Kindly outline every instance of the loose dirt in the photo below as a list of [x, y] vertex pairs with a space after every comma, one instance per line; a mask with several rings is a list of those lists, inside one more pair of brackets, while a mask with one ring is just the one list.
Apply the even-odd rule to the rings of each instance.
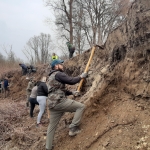
[[[73, 117], [73, 113], [66, 113], [61, 119], [56, 131], [54, 142], [54, 150], [134, 150], [150, 150], [150, 83], [149, 85], [150, 77], [149, 55], [150, 49], [150, 0], [136, 0], [132, 5], [128, 13], [128, 16], [124, 24], [123, 24], [113, 31], [108, 37], [103, 49], [96, 49], [88, 74], [89, 74], [83, 86], [80, 97], [71, 97], [75, 100], [86, 104], [86, 109], [81, 122], [81, 133], [74, 137], [69, 137], [68, 132], [69, 131], [68, 127]], [[45, 150], [46, 132], [49, 123], [46, 110], [42, 120], [44, 123], [42, 127], [36, 129], [36, 121], [39, 110], [38, 106], [36, 106], [33, 119], [29, 117], [29, 108], [26, 108], [26, 89], [28, 81], [25, 76], [21, 76], [21, 70], [17, 70], [14, 72], [9, 72], [5, 75], [9, 76], [10, 88], [11, 93], [7, 99], [3, 99], [2, 94], [0, 100], [0, 149], [5, 150]], [[91, 48], [81, 55], [65, 61], [66, 71], [69, 75], [76, 76], [81, 74], [84, 70], [90, 54]], [[37, 73], [33, 74], [36, 80], [39, 80], [43, 74], [48, 75], [49, 72], [46, 65], [38, 66]], [[71, 90], [76, 90], [78, 85], [66, 86]]]

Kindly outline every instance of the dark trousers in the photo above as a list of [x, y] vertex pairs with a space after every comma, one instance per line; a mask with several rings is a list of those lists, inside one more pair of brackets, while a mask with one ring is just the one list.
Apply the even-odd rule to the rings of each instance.
[[28, 69], [23, 69], [22, 67], [22, 74], [25, 75], [26, 75], [28, 71], [26, 70]]
[[79, 126], [81, 118], [85, 109], [85, 105], [81, 103], [70, 99], [65, 99], [67, 100], [64, 100], [60, 103], [55, 106], [54, 108], [50, 109], [50, 121], [47, 131], [46, 144], [46, 148], [51, 150], [52, 149], [52, 145], [54, 137], [54, 134], [57, 127], [57, 125], [59, 122], [62, 116], [65, 112], [75, 112], [72, 122], [69, 126], [69, 128], [72, 128], [76, 126]]
[[72, 58], [73, 57], [74, 49], [73, 51], [70, 47], [69, 52], [69, 58]]
[[10, 89], [9, 91], [9, 87], [4, 87], [4, 98], [5, 98], [9, 95]]
[[73, 53], [70, 52], [69, 54], [69, 58], [72, 58], [73, 57]]
[[30, 117], [33, 117], [33, 113], [35, 106], [35, 105], [39, 105], [39, 103], [38, 103], [36, 98], [31, 98], [30, 96], [29, 100], [30, 104]]

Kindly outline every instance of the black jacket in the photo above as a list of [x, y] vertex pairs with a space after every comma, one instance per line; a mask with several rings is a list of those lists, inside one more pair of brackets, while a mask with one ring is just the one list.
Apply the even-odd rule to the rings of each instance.
[[45, 82], [40, 82], [40, 83], [37, 90], [37, 96], [48, 96], [48, 90], [47, 86]]
[[[49, 75], [49, 76], [54, 72], [58, 71], [58, 72], [55, 76], [55, 78], [57, 81], [63, 83], [61, 84], [66, 84], [73, 85], [79, 82], [80, 82], [81, 78], [82, 77], [77, 76], [79, 77], [71, 77], [67, 75], [62, 71], [54, 70], [52, 70]], [[66, 95], [72, 95], [72, 92], [68, 90], [64, 91]]]
[[79, 77], [71, 77], [65, 74], [63, 71], [54, 70], [51, 72], [50, 72], [49, 76], [50, 75], [54, 72], [58, 71], [59, 72], [55, 75], [55, 79], [59, 82], [63, 83], [61, 84], [66, 84], [73, 85], [79, 82], [80, 82], [81, 78], [82, 77], [77, 76]]

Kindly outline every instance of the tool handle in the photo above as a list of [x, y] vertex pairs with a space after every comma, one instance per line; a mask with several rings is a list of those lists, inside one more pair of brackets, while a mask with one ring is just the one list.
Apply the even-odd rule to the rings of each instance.
[[[90, 62], [91, 64], [92, 57], [93, 57], [96, 46], [95, 45], [92, 49], [91, 54], [85, 69], [84, 72], [87, 73], [89, 68]], [[78, 87], [77, 91], [80, 92], [81, 87], [83, 83], [84, 79], [81, 79], [81, 80]]]
[[84, 79], [81, 79], [78, 87], [77, 91], [80, 92], [81, 87], [83, 83]]
[[96, 46], [95, 45], [92, 49], [90, 57], [87, 64], [85, 69], [84, 72], [87, 73], [89, 68], [89, 66], [93, 57]]

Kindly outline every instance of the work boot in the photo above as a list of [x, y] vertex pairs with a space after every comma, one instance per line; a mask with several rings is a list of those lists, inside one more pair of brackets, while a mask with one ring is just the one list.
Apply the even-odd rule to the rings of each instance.
[[53, 150], [54, 146], [53, 144], [51, 149], [47, 149], [46, 147], [46, 150]]
[[78, 126], [77, 126], [70, 128], [69, 132], [69, 136], [74, 136], [81, 132], [81, 131]]

